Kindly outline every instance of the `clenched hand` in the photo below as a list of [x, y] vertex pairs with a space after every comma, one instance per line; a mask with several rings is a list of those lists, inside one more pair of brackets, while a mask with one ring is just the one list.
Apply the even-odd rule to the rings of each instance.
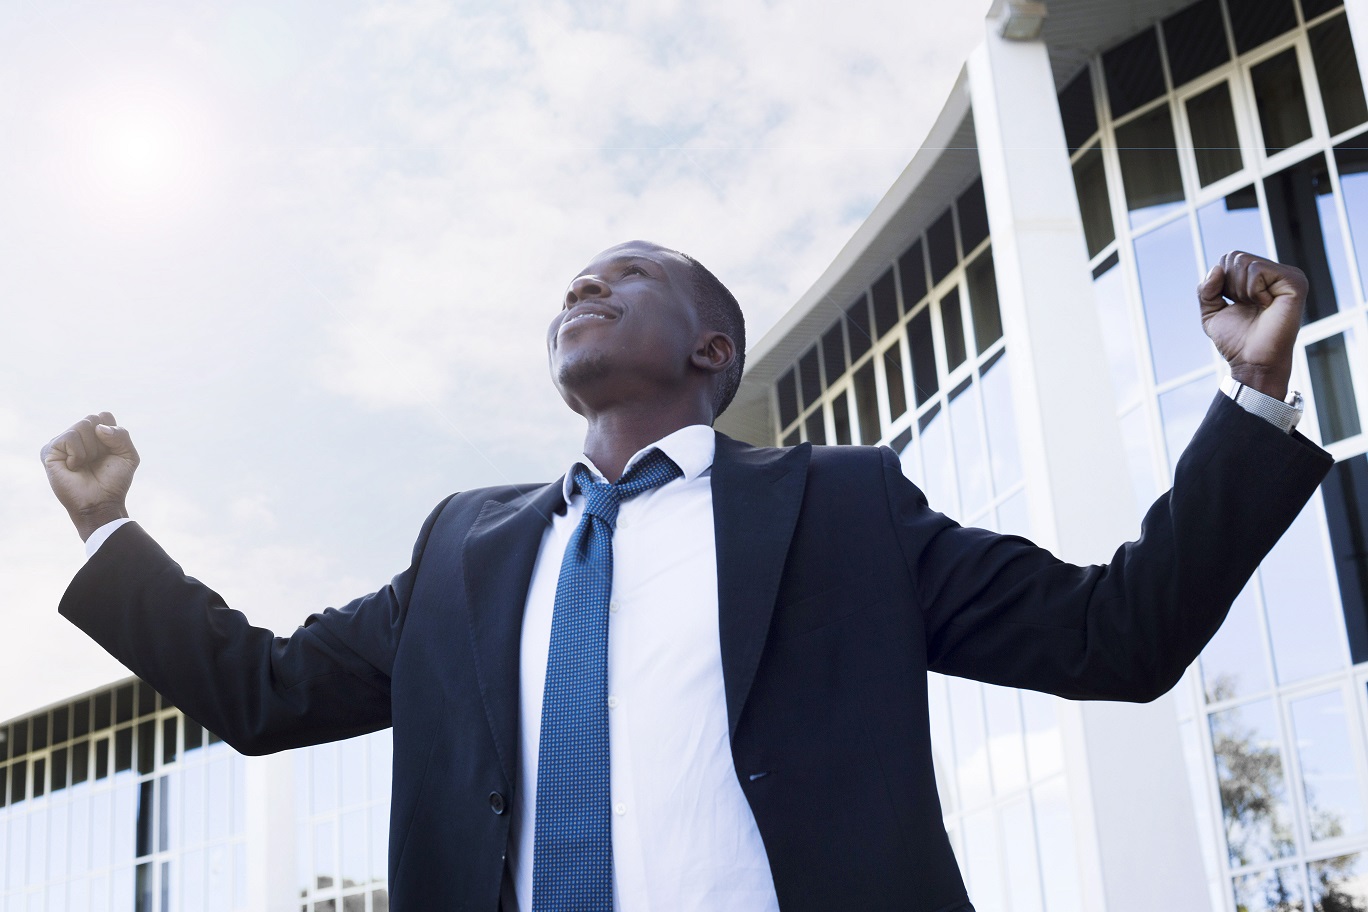
[[50, 485], [58, 499], [68, 512], [83, 540], [104, 523], [128, 516], [124, 502], [140, 459], [127, 430], [118, 426], [111, 413], [103, 412], [87, 416], [42, 447], [41, 456]]

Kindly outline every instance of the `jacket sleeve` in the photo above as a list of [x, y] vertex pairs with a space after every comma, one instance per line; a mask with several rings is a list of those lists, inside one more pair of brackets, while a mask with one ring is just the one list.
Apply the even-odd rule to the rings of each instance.
[[121, 526], [76, 575], [60, 602], [59, 612], [190, 716], [244, 754], [260, 754], [364, 734], [390, 726], [390, 676], [420, 562], [443, 502], [427, 519], [415, 546], [411, 566], [380, 590], [343, 606], [312, 615], [287, 638], [250, 624], [243, 614], [228, 607], [217, 593], [186, 574], [135, 522]]
[[1139, 539], [1122, 545], [1106, 566], [1072, 566], [1021, 538], [962, 527], [928, 508], [921, 492], [904, 479], [891, 452], [885, 455], [885, 474], [896, 533], [925, 618], [929, 667], [934, 671], [1078, 699], [1153, 700], [1170, 689], [1209, 640], [1257, 566], [1308, 501], [1334, 460], [1300, 434], [1286, 434], [1218, 394], [1199, 429], [1177, 464], [1173, 488], [1154, 503], [1144, 519]]

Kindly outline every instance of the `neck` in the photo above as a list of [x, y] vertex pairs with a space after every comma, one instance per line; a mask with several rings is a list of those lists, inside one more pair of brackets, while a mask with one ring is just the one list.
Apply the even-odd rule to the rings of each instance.
[[657, 405], [641, 408], [624, 407], [586, 416], [588, 423], [583, 451], [610, 482], [616, 482], [621, 477], [627, 462], [636, 452], [681, 428], [696, 424], [710, 425], [711, 415], [702, 413], [696, 408], [668, 408]]

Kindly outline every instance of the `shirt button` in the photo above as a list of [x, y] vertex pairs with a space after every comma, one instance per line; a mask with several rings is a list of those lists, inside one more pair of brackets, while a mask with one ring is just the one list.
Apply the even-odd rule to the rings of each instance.
[[621, 816], [625, 815], [626, 811], [625, 804], [619, 803], [614, 806], [614, 812], [617, 816]]
[[620, 603], [616, 600], [612, 600], [609, 607], [611, 613], [618, 613], [620, 609]]
[[506, 802], [504, 796], [497, 792], [491, 792], [488, 799], [491, 810], [497, 815], [502, 815], [506, 808]]
[[618, 698], [615, 696], [608, 696], [607, 704], [610, 709], [618, 707]]

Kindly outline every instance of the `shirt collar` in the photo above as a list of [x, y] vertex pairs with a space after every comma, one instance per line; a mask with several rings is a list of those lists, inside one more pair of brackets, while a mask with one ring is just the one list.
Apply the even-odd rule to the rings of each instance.
[[[690, 425], [676, 431], [636, 452], [627, 462], [624, 473], [652, 450], [658, 449], [671, 459], [682, 471], [684, 480], [691, 481], [707, 473], [711, 468], [715, 454], [716, 436], [713, 429], [706, 425]], [[586, 455], [571, 463], [563, 482], [564, 497], [568, 504], [577, 490], [574, 481], [575, 467], [584, 465], [598, 481], [606, 481], [604, 476]]]

